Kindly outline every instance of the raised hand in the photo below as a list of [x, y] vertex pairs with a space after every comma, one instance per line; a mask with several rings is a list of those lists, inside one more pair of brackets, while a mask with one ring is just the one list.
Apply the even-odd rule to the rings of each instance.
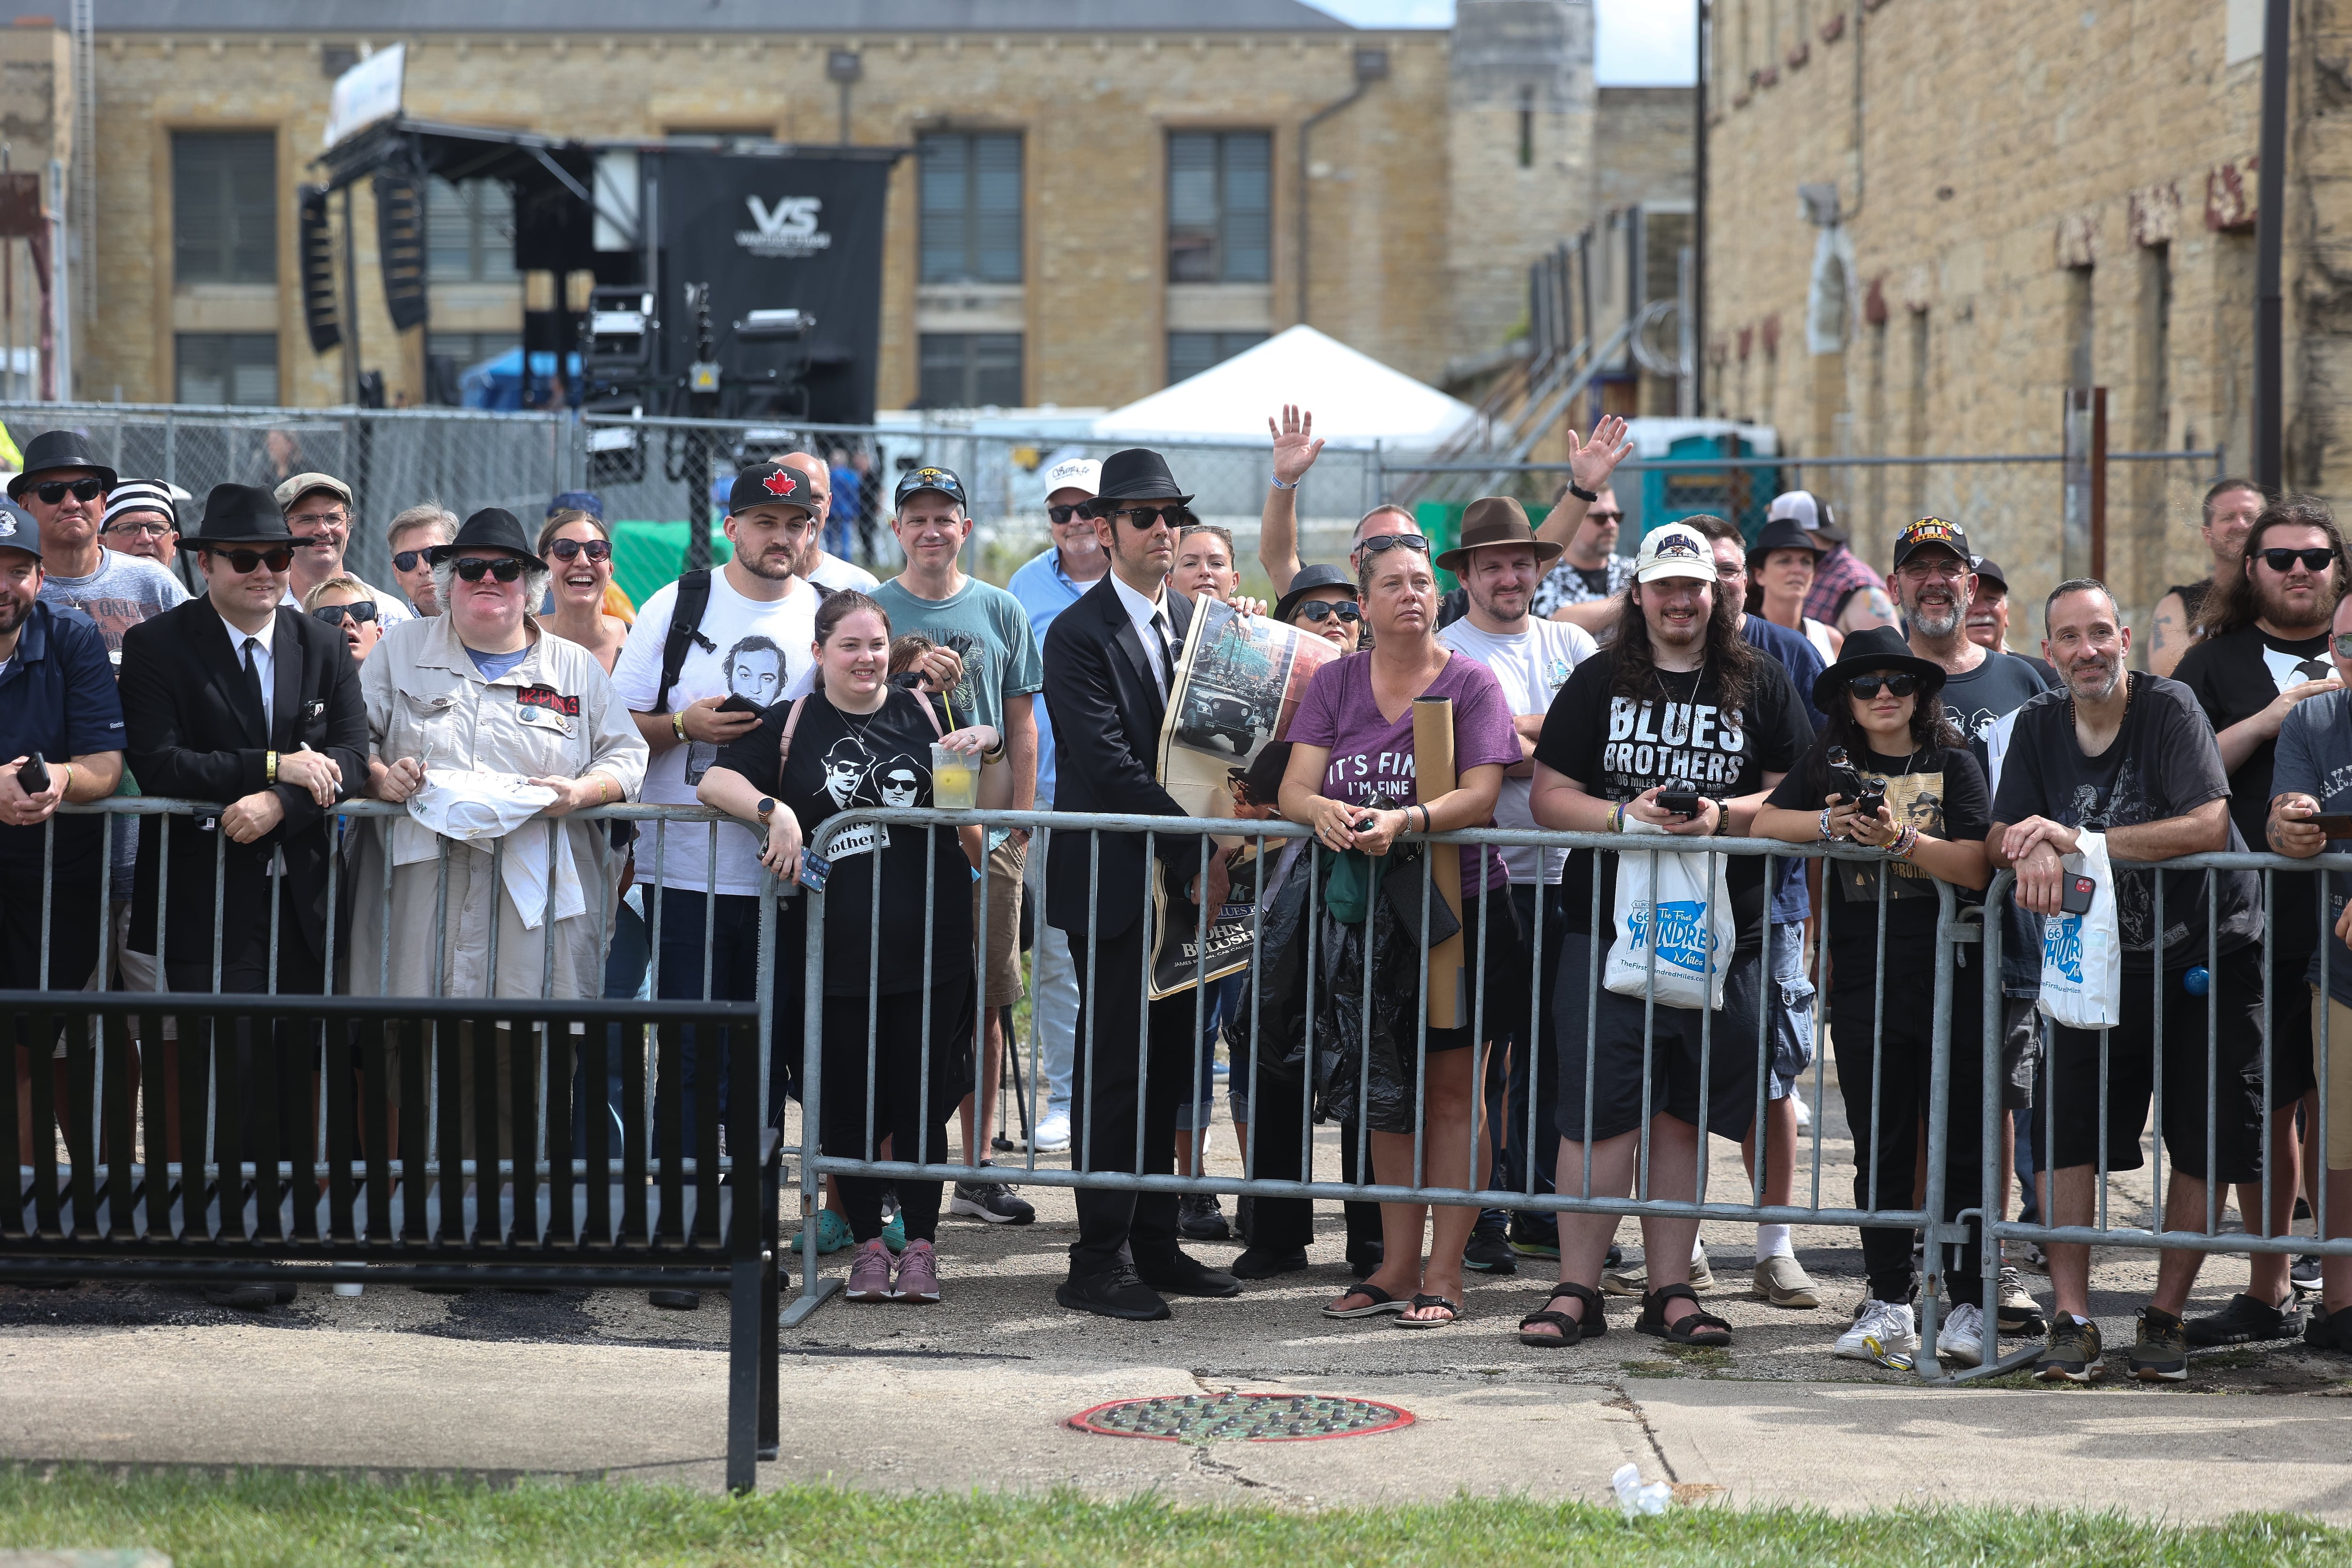
[[1571, 475], [1579, 489], [1596, 493], [1609, 487], [1614, 468], [1633, 449], [1626, 435], [1628, 425], [1623, 417], [1612, 415], [1603, 417], [1594, 426], [1590, 441], [1580, 442], [1572, 428], [1569, 433]]
[[1285, 405], [1279, 423], [1270, 416], [1268, 423], [1273, 437], [1273, 464], [1275, 476], [1286, 484], [1296, 484], [1313, 465], [1325, 442], [1312, 437], [1312, 415], [1293, 405]]

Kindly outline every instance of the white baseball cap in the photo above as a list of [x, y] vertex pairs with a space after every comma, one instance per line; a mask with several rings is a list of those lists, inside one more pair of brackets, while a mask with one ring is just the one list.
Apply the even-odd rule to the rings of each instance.
[[1044, 472], [1045, 492], [1048, 496], [1062, 489], [1078, 489], [1090, 497], [1098, 494], [1102, 467], [1101, 462], [1091, 458], [1079, 458], [1066, 459], [1054, 465]]
[[1834, 511], [1829, 503], [1810, 491], [1793, 490], [1777, 495], [1769, 505], [1767, 521], [1790, 520], [1833, 544], [1847, 542], [1848, 535], [1837, 522]]
[[1636, 560], [1635, 581], [1644, 584], [1675, 577], [1714, 583], [1718, 577], [1711, 543], [1698, 530], [1685, 523], [1675, 522], [1663, 525], [1645, 535]]

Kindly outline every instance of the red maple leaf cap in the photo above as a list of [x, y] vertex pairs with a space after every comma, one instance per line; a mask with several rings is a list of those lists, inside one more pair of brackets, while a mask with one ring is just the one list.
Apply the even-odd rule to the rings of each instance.
[[765, 489], [771, 494], [780, 497], [791, 496], [798, 489], [798, 481], [788, 472], [780, 469], [764, 477], [761, 482]]

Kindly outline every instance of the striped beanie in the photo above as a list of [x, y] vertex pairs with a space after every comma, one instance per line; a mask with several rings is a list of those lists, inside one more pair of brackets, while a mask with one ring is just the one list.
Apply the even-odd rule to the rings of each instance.
[[111, 525], [120, 516], [135, 511], [158, 511], [177, 524], [177, 509], [171, 489], [158, 481], [122, 479], [110, 490], [101, 526]]

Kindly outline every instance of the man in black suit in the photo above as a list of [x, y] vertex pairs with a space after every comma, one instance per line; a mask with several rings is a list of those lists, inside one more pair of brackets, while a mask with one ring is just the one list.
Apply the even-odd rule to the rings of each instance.
[[[1186, 816], [1155, 776], [1159, 739], [1175, 664], [1190, 625], [1192, 603], [1165, 585], [1188, 500], [1156, 452], [1122, 450], [1104, 462], [1098, 495], [1087, 506], [1112, 570], [1052, 624], [1044, 647], [1045, 695], [1056, 734], [1087, 737], [1087, 744], [1063, 748], [1055, 804], [1059, 811]], [[1046, 873], [1047, 922], [1069, 934], [1081, 995], [1073, 1089], [1072, 1167], [1095, 1172], [1166, 1173], [1172, 1169], [1176, 1107], [1192, 1090], [1196, 1003], [1190, 991], [1144, 1005], [1150, 875], [1163, 876], [1172, 897], [1190, 897], [1202, 858], [1197, 838], [1177, 834], [1155, 841], [1156, 864], [1147, 867], [1142, 833], [1055, 832]], [[1158, 1321], [1171, 1315], [1162, 1293], [1220, 1298], [1239, 1293], [1239, 1281], [1179, 1251], [1175, 1194], [1078, 1190], [1079, 1238], [1055, 1300], [1069, 1309], [1132, 1321]], [[1137, 1146], [1138, 1095], [1143, 1106], [1142, 1145]]]

